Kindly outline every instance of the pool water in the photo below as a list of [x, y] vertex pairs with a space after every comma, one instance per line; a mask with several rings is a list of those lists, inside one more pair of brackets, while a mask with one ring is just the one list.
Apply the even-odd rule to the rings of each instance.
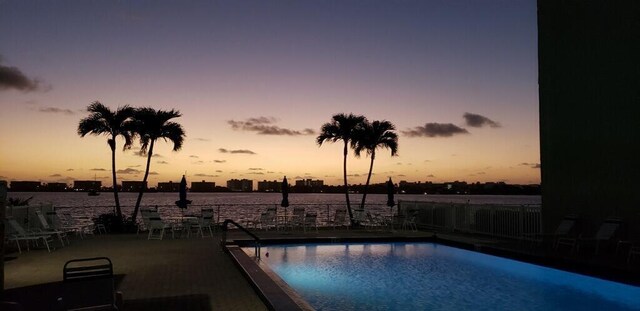
[[268, 246], [262, 248], [262, 260], [317, 310], [640, 310], [640, 287], [632, 286], [568, 272], [432, 243], [355, 243], [351, 244], [305, 244]]

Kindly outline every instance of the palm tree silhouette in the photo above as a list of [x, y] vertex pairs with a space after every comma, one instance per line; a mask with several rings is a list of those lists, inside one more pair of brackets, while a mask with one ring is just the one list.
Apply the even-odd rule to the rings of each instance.
[[365, 118], [364, 116], [357, 116], [351, 113], [347, 115], [342, 113], [332, 116], [332, 121], [321, 126], [321, 134], [315, 140], [320, 147], [325, 141], [336, 142], [340, 140], [344, 141], [343, 162], [343, 171], [345, 191], [347, 207], [351, 224], [354, 226], [355, 222], [349, 199], [349, 192], [347, 178], [347, 163], [348, 147], [350, 143], [352, 147], [355, 147], [355, 142], [352, 140], [358, 127], [364, 122]]
[[185, 135], [184, 129], [180, 124], [170, 121], [171, 119], [181, 117], [180, 111], [174, 110], [166, 111], [145, 107], [136, 110], [134, 116], [135, 133], [139, 138], [141, 146], [141, 154], [147, 154], [147, 159], [146, 168], [142, 184], [131, 219], [134, 224], [138, 213], [143, 194], [145, 190], [150, 167], [150, 162], [153, 155], [153, 150], [156, 140], [161, 139], [168, 140], [173, 143], [173, 151], [177, 151], [181, 149]]
[[361, 209], [364, 209], [368, 187], [369, 185], [376, 153], [376, 149], [381, 148], [386, 148], [391, 150], [391, 156], [397, 156], [398, 140], [398, 135], [394, 132], [395, 127], [391, 122], [384, 120], [383, 121], [363, 122], [361, 127], [359, 127], [354, 138], [355, 145], [354, 152], [358, 158], [364, 150], [370, 157], [371, 161], [367, 179], [362, 198]]
[[116, 138], [121, 135], [124, 139], [125, 143], [122, 150], [130, 149], [132, 144], [131, 121], [135, 110], [127, 105], [120, 107], [114, 112], [97, 100], [87, 107], [87, 111], [91, 114], [79, 122], [77, 133], [82, 137], [88, 134], [97, 135], [106, 135], [109, 137], [107, 142], [111, 150], [112, 158], [112, 172], [113, 190], [115, 202], [115, 212], [117, 217], [122, 218], [122, 213], [119, 201], [116, 171], [116, 158], [115, 154], [116, 146]]

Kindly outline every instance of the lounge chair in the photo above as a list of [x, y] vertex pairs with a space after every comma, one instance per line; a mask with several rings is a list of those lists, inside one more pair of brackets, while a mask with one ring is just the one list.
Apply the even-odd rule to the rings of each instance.
[[49, 222], [50, 221], [54, 229], [65, 232], [65, 234], [74, 233], [82, 239], [84, 239], [85, 231], [91, 226], [79, 224], [71, 215], [67, 214], [60, 214], [55, 211], [50, 211], [46, 213]]
[[405, 217], [401, 226], [402, 230], [407, 230], [408, 227], [411, 231], [417, 231], [417, 227], [416, 220], [418, 215], [418, 211], [414, 211], [410, 216]]
[[15, 241], [20, 254], [21, 252], [20, 241], [27, 241], [27, 250], [30, 250], [29, 242], [34, 242], [37, 244], [40, 240], [44, 243], [49, 253], [51, 250], [50, 243], [53, 243], [52, 235], [50, 234], [39, 232], [29, 232], [24, 229], [15, 219], [11, 217], [7, 217], [6, 221], [13, 230], [8, 236], [8, 241]]
[[291, 219], [288, 222], [288, 226], [292, 228], [297, 227], [304, 227], [305, 213], [306, 209], [303, 207], [294, 207]]
[[41, 227], [41, 232], [44, 234], [55, 234], [58, 238], [61, 243], [62, 246], [66, 245], [65, 244], [65, 239], [66, 241], [68, 246], [69, 240], [66, 232], [61, 230], [58, 230], [51, 226], [47, 221], [45, 217], [40, 210], [36, 210], [35, 213], [39, 221], [42, 228]]
[[317, 222], [317, 214], [313, 212], [311, 213], [309, 213], [305, 214], [304, 221], [304, 229], [305, 233], [308, 227], [309, 228], [314, 227], [316, 232], [318, 231]]
[[260, 214], [259, 218], [251, 222], [250, 222], [253, 226], [254, 229], [257, 229], [259, 225], [259, 228], [267, 231], [271, 228], [276, 228], [277, 230], [277, 218], [276, 209], [274, 208], [268, 208], [265, 212]]
[[561, 246], [567, 246], [571, 251], [575, 247], [577, 239], [575, 235], [578, 221], [578, 216], [573, 214], [564, 217], [563, 219], [556, 229], [553, 235], [554, 240], [553, 248], [557, 250]]
[[[347, 211], [347, 210], [343, 208], [338, 208], [340, 209], [336, 209], [333, 220], [329, 221], [328, 225], [332, 226], [335, 231], [336, 227], [341, 226], [339, 227], [345, 226]], [[347, 228], [349, 228], [348, 225]]]
[[581, 247], [582, 247], [586, 244], [595, 244], [595, 254], [598, 254], [601, 244], [604, 243], [611, 242], [618, 234], [621, 228], [623, 223], [620, 219], [614, 218], [609, 218], [603, 222], [596, 233], [594, 237], [585, 238], [581, 237], [578, 238], [577, 246], [576, 251], [579, 252]]
[[147, 226], [148, 232], [148, 238], [149, 240], [153, 239], [162, 240], [166, 229], [172, 229], [172, 237], [174, 237], [174, 228], [170, 225], [165, 223], [157, 212], [150, 212]]
[[76, 310], [120, 310], [122, 303], [122, 293], [116, 291], [115, 288], [112, 262], [106, 257], [98, 257], [94, 258], [76, 259], [66, 262], [63, 268], [63, 296], [57, 299], [60, 309], [69, 311]]

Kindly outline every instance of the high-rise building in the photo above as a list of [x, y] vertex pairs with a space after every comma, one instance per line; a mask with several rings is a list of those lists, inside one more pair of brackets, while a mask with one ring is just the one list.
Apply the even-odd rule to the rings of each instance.
[[10, 190], [15, 192], [16, 191], [23, 191], [27, 192], [40, 191], [42, 186], [41, 182], [37, 181], [11, 181], [10, 186]]
[[261, 192], [280, 192], [282, 187], [282, 183], [276, 180], [272, 181], [268, 181], [264, 180], [263, 181], [259, 181], [257, 186], [257, 190]]
[[91, 180], [75, 180], [74, 183], [73, 189], [77, 191], [85, 191], [96, 190], [94, 191], [100, 190], [102, 185], [101, 181]]
[[170, 181], [168, 182], [159, 182], [157, 186], [157, 191], [160, 192], [179, 192], [180, 183], [178, 182], [174, 182]]
[[147, 188], [147, 184], [146, 182], [138, 181], [123, 181], [122, 184], [122, 191], [125, 192], [138, 192], [144, 186], [145, 190]]
[[240, 180], [236, 179], [232, 179], [227, 181], [227, 187], [230, 191], [245, 192], [249, 192], [253, 191], [253, 181], [251, 180], [244, 179]]
[[302, 179], [304, 180], [296, 180], [295, 185], [295, 190], [299, 192], [322, 192], [322, 188], [324, 184], [323, 180]]
[[190, 191], [193, 192], [214, 192], [215, 190], [215, 182], [207, 182], [204, 180], [200, 181], [202, 182], [192, 182], [191, 185]]

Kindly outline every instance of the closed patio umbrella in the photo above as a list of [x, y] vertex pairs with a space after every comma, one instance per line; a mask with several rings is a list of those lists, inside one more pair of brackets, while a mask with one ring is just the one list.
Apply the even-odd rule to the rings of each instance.
[[179, 200], [175, 202], [176, 205], [183, 210], [187, 208], [188, 204], [191, 204], [191, 200], [187, 200], [187, 182], [185, 176], [183, 175], [179, 188]]
[[286, 219], [287, 211], [287, 207], [289, 206], [289, 202], [288, 197], [289, 187], [286, 176], [285, 176], [282, 182], [281, 188], [282, 196], [282, 200], [280, 206], [285, 208], [285, 213], [284, 211], [285, 217], [285, 224], [287, 221], [287, 217]]
[[388, 181], [387, 182], [387, 193], [388, 199], [386, 205], [390, 207], [390, 213], [391, 215], [390, 220], [390, 224], [392, 231], [393, 229], [393, 207], [395, 206], [394, 197], [395, 191], [395, 187], [390, 177]]

